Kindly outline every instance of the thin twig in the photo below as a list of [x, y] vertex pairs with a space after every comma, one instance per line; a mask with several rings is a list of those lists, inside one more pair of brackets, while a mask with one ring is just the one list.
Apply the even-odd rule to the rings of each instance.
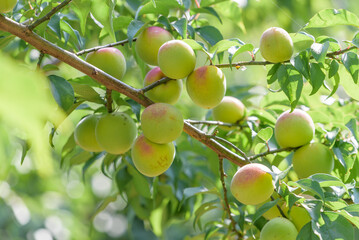
[[210, 135], [210, 137], [218, 141], [220, 141], [230, 146], [238, 152], [239, 152], [242, 157], [249, 163], [250, 161], [249, 159], [243, 151], [239, 148], [229, 141], [225, 139], [214, 135]]
[[40, 52], [39, 58], [37, 64], [37, 69], [38, 71], [41, 67], [41, 64], [45, 55], [43, 52]]
[[185, 121], [191, 124], [195, 124], [212, 125], [220, 126], [231, 127], [235, 127], [242, 128], [247, 127], [249, 126], [243, 125], [241, 125], [237, 123], [229, 123], [218, 121], [207, 121], [195, 120], [187, 119]]
[[[276, 204], [276, 206], [278, 210], [282, 216], [282, 217], [287, 218], [287, 217], [282, 210], [278, 204]], [[275, 200], [273, 196], [270, 197], [273, 202]]]
[[267, 155], [268, 155], [281, 152], [288, 152], [293, 151], [299, 148], [294, 148], [288, 147], [286, 148], [282, 148], [273, 150], [269, 150], [265, 152], [258, 154], [248, 157], [249, 161], [252, 161], [258, 158], [263, 157]]
[[46, 21], [52, 19], [50, 18], [64, 7], [69, 4], [72, 0], [64, 0], [63, 2], [54, 8], [47, 14], [43, 17], [39, 19], [32, 24], [28, 26], [28, 29], [32, 31], [34, 29], [39, 25]]
[[[114, 43], [106, 44], [108, 45], [99, 46], [92, 48], [83, 50], [75, 54], [78, 56], [91, 52], [100, 50], [101, 49], [111, 47], [122, 45], [122, 46], [130, 41], [128, 39], [124, 39], [126, 40], [122, 40]], [[131, 41], [133, 42], [137, 40], [137, 38], [135, 38]]]
[[219, 156], [219, 161], [220, 179], [222, 184], [224, 200], [225, 204], [225, 209], [229, 218], [231, 222], [232, 230], [238, 235], [239, 239], [242, 239], [242, 235], [236, 228], [236, 221], [233, 219], [229, 204], [227, 196], [227, 190], [224, 178], [225, 176], [224, 170], [223, 167], [223, 158]]
[[108, 112], [111, 113], [113, 112], [112, 103], [113, 103], [112, 94], [112, 90], [107, 88], [106, 91], [106, 107]]
[[[217, 66], [219, 68], [225, 68], [234, 67], [238, 69], [243, 66], [263, 66], [267, 65], [276, 64], [268, 61], [241, 61], [236, 63], [230, 64], [218, 64], [214, 66]], [[358, 48], [359, 47], [353, 46], [340, 50], [332, 52], [326, 54], [327, 57], [332, 57], [338, 55], [340, 55], [344, 53]], [[281, 63], [288, 63], [291, 61], [289, 60], [285, 61]], [[312, 59], [315, 57], [311, 56], [310, 59]]]
[[177, 79], [173, 79], [166, 77], [165, 77], [161, 79], [139, 90], [142, 94], [143, 94], [148, 91], [158, 86], [166, 83], [172, 80], [176, 80]]

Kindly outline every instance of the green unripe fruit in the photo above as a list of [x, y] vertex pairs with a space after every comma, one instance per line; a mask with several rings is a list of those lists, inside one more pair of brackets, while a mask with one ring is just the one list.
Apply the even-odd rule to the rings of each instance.
[[296, 227], [298, 231], [300, 231], [302, 227], [306, 224], [311, 221], [311, 218], [308, 212], [302, 207], [296, 206], [292, 206], [291, 210], [289, 214], [289, 219], [293, 222]]
[[79, 122], [75, 128], [74, 133], [74, 137], [76, 144], [80, 146], [83, 149], [90, 152], [100, 152], [104, 150], [99, 144], [96, 139], [95, 132], [96, 126], [98, 122], [99, 118], [99, 116], [93, 115], [89, 115], [84, 118]]
[[298, 232], [294, 224], [289, 220], [285, 218], [279, 217], [271, 220], [266, 223], [262, 229], [260, 235], [260, 240], [296, 240], [296, 238], [298, 234]]
[[[182, 91], [183, 86], [182, 82], [183, 81], [179, 79], [177, 80], [171, 80], [152, 89], [146, 92], [145, 95], [153, 101], [155, 102], [159, 102], [171, 104], [175, 104], [178, 100]], [[146, 86], [150, 85], [163, 78], [166, 77], [162, 72], [159, 67], [156, 67], [148, 72], [144, 80], [144, 86]]]
[[0, 13], [5, 13], [9, 12], [16, 6], [17, 0], [1, 0], [0, 3]]
[[270, 169], [265, 166], [261, 164], [255, 163], [251, 163], [240, 168], [235, 174], [231, 182], [231, 192], [234, 197], [240, 202], [246, 205], [254, 205], [259, 204], [265, 201], [272, 195], [274, 190], [274, 186], [272, 181], [272, 177], [270, 173]]
[[163, 73], [168, 77], [174, 79], [181, 79], [187, 76], [194, 70], [196, 62], [196, 57], [194, 52], [192, 48], [186, 43], [182, 41], [178, 40], [172, 40], [163, 44], [160, 48], [158, 52], [158, 65]]
[[[244, 105], [239, 99], [229, 96], [225, 96], [222, 100], [220, 104], [213, 108], [212, 112], [213, 118], [214, 120], [233, 124], [238, 123], [244, 118], [246, 113], [246, 109]], [[225, 130], [231, 130], [237, 128], [235, 127], [218, 126], [222, 129]]]
[[115, 48], [111, 47], [107, 48], [105, 48], [92, 52], [87, 55], [86, 60], [89, 63], [93, 65], [110, 75], [120, 80], [122, 79], [126, 71], [126, 61], [121, 51]]
[[287, 111], [281, 114], [277, 120], [275, 127], [275, 136], [276, 140], [280, 147], [284, 148], [289, 147], [293, 147], [293, 148], [301, 146], [307, 144], [312, 140], [314, 136], [315, 128], [313, 121], [309, 114], [299, 109], [296, 109], [291, 112]]
[[281, 28], [273, 27], [266, 30], [262, 35], [260, 41], [260, 47], [259, 47], [261, 54], [265, 60], [275, 63], [286, 61], [290, 59], [293, 53], [293, 43], [291, 38], [287, 31]]
[[155, 143], [162, 144], [168, 143], [173, 141], [179, 137], [183, 131], [184, 121], [183, 117], [180, 111], [175, 107], [169, 104], [163, 103], [155, 103], [146, 108], [143, 112], [141, 116], [141, 124], [143, 132], [146, 138]]
[[114, 154], [122, 154], [128, 151], [131, 147], [137, 135], [137, 128], [135, 123], [130, 116], [124, 113], [110, 113], [112, 114], [107, 114], [101, 117], [96, 127], [96, 138], [99, 144], [103, 149], [109, 153]]
[[150, 177], [154, 177], [159, 175], [166, 171], [171, 165], [174, 159], [175, 153], [175, 148], [172, 142], [165, 144], [158, 144], [154, 143], [147, 139], [144, 135], [140, 135], [136, 140], [132, 148], [131, 153], [132, 159], [135, 166], [139, 172], [146, 176]]
[[172, 35], [169, 32], [162, 28], [154, 26], [145, 29], [138, 37], [136, 41], [135, 47], [137, 55], [145, 62], [151, 65], [157, 65], [158, 63], [158, 53], [159, 49], [164, 43], [173, 39]]
[[312, 143], [302, 147], [295, 151], [292, 160], [294, 170], [297, 174], [299, 178], [306, 178], [316, 173], [325, 173], [330, 174], [334, 167], [334, 160], [332, 155], [328, 147], [320, 143]]
[[203, 66], [198, 68], [189, 75], [186, 82], [186, 86], [188, 94], [194, 103], [199, 106], [206, 109], [210, 109], [216, 107], [222, 100], [225, 94], [226, 90], [226, 81], [225, 76], [219, 68], [215, 66]]

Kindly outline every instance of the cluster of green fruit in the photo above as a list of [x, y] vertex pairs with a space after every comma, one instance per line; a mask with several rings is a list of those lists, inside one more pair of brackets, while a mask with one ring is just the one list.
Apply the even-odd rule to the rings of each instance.
[[[291, 112], [287, 111], [281, 114], [277, 120], [275, 127], [275, 137], [278, 144], [284, 148], [297, 148], [293, 155], [292, 162], [294, 171], [299, 178], [305, 178], [316, 173], [325, 173], [330, 174], [334, 167], [334, 160], [331, 152], [328, 147], [320, 143], [310, 143], [313, 139], [315, 130], [313, 121], [308, 113], [298, 109], [296, 109]], [[270, 199], [274, 192], [274, 186], [272, 176], [270, 173], [270, 169], [263, 165], [258, 163], [251, 163], [240, 168], [233, 177], [231, 184], [231, 191], [234, 197], [240, 202], [247, 205], [255, 205], [262, 204]], [[275, 235], [285, 239], [296, 239], [297, 232], [307, 223], [310, 221], [310, 217], [306, 210], [298, 206], [293, 206], [288, 216], [293, 222], [282, 218], [277, 218], [281, 215], [274, 205], [264, 216], [268, 219], [272, 219], [264, 227], [261, 233], [261, 239], [280, 239], [272, 237]], [[282, 205], [283, 212], [288, 212], [288, 208], [284, 205]], [[279, 224], [283, 227], [280, 231], [277, 228]]]
[[[215, 66], [204, 66], [194, 70], [196, 62], [196, 57], [191, 47], [183, 41], [175, 40], [169, 32], [159, 27], [153, 26], [147, 28], [138, 36], [135, 47], [137, 54], [147, 63], [151, 65], [158, 65], [150, 70], [145, 77], [143, 86], [148, 86], [165, 77], [177, 80], [166, 82], [148, 91], [144, 94], [155, 103], [146, 108], [141, 115], [141, 126], [143, 134], [136, 139], [137, 131], [136, 126], [132, 119], [125, 113], [114, 113], [101, 116], [90, 116], [80, 121], [75, 130], [75, 139], [78, 145], [88, 151], [106, 151], [113, 154], [122, 154], [132, 148], [132, 159], [137, 169], [143, 174], [151, 177], [158, 176], [169, 168], [174, 158], [175, 151], [173, 141], [181, 135], [184, 123], [182, 115], [178, 109], [171, 105], [176, 103], [181, 95], [182, 87], [182, 78], [187, 77], [187, 91], [192, 100], [198, 105], [207, 109], [213, 108], [213, 119], [229, 123], [236, 123], [244, 118], [246, 111], [245, 107], [241, 101], [233, 97], [225, 97], [226, 81], [223, 72]], [[118, 79], [122, 79], [126, 71], [126, 60], [121, 51], [115, 48], [105, 48], [87, 54], [86, 61]], [[106, 125], [100, 123], [109, 118], [114, 120]], [[85, 140], [86, 136], [91, 134], [90, 140]], [[120, 118], [127, 118], [125, 124]], [[91, 142], [90, 147], [86, 146], [87, 142]], [[222, 128], [230, 131], [229, 127]], [[88, 120], [88, 126], [84, 128]], [[84, 136], [82, 141], [80, 136]]]
[[15, 6], [17, 2], [17, 0], [1, 0], [0, 5], [0, 13], [6, 13], [11, 11]]
[[183, 129], [184, 121], [182, 115], [174, 106], [164, 103], [155, 103], [145, 109], [141, 116], [141, 126], [144, 133], [137, 137], [137, 126], [131, 117], [124, 113], [109, 113], [101, 116], [95, 115], [90, 115], [82, 119], [77, 125], [74, 132], [75, 142], [86, 151], [97, 152], [105, 151], [112, 154], [124, 154], [132, 148], [131, 153], [132, 159], [136, 168], [144, 175], [151, 177], [160, 175], [170, 167], [173, 161], [175, 154], [175, 149], [173, 141], [181, 135]]

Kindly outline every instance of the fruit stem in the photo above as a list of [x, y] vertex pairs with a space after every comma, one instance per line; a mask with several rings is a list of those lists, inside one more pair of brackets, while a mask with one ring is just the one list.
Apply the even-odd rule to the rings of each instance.
[[106, 107], [108, 112], [111, 113], [113, 112], [112, 103], [113, 103], [112, 94], [112, 90], [107, 88], [106, 91]]
[[[287, 217], [282, 210], [278, 204], [276, 204], [276, 206], [278, 210], [282, 216], [282, 217], [287, 218]], [[273, 202], [275, 200], [273, 196], [270, 197]]]
[[234, 232], [238, 235], [238, 239], [242, 239], [242, 235], [236, 228], [236, 221], [233, 219], [229, 204], [227, 194], [227, 190], [224, 178], [225, 176], [225, 175], [223, 167], [223, 159], [220, 155], [219, 157], [218, 155], [219, 161], [220, 179], [222, 184], [224, 200], [225, 204], [224, 203], [225, 211], [226, 211], [231, 222], [231, 227]]

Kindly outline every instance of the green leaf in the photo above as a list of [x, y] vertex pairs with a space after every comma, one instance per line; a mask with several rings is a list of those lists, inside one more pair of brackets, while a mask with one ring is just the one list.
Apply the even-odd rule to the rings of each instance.
[[47, 26], [57, 35], [60, 40], [62, 36], [61, 35], [60, 20], [61, 20], [59, 16], [59, 15], [56, 14], [52, 16]]
[[312, 17], [304, 28], [306, 29], [317, 28], [322, 28], [335, 26], [340, 25], [346, 25], [359, 27], [359, 18], [353, 13], [349, 11], [342, 9], [336, 10], [338, 9], [326, 9], [319, 12]]
[[136, 189], [139, 194], [144, 197], [150, 199], [151, 197], [150, 187], [148, 182], [146, 178], [141, 174], [130, 164], [128, 164], [128, 171], [133, 178], [133, 182]]
[[229, 54], [229, 61], [231, 65], [232, 63], [232, 62], [235, 58], [238, 55], [244, 52], [250, 51], [249, 52], [254, 50], [254, 46], [251, 44], [245, 44], [241, 46], [240, 47], [236, 46], [229, 48], [228, 52]]
[[70, 158], [69, 161], [70, 166], [82, 164], [83, 163], [90, 159], [92, 157], [92, 153], [85, 151], [81, 151]]
[[273, 129], [271, 127], [267, 127], [267, 128], [262, 129], [258, 132], [257, 136], [263, 140], [263, 141], [268, 142], [271, 138], [273, 134]]
[[17, 139], [20, 144], [22, 149], [21, 158], [21, 165], [22, 165], [26, 156], [26, 155], [30, 148], [31, 147], [27, 141], [20, 138]]
[[111, 36], [114, 41], [116, 41], [116, 39], [113, 27], [113, 23], [112, 19], [114, 14], [114, 8], [116, 4], [115, 1], [111, 0], [94, 0], [92, 1], [91, 12], [95, 19], [99, 21], [103, 26], [103, 31]]
[[212, 15], [216, 17], [221, 24], [222, 24], [222, 21], [220, 17], [217, 12], [216, 12], [214, 8], [210, 7], [203, 7], [199, 8], [195, 8], [191, 9], [192, 12], [197, 13], [204, 13]]
[[309, 52], [307, 51], [302, 51], [296, 56], [290, 60], [291, 64], [307, 79], [311, 78], [310, 77], [309, 70]]
[[186, 39], [187, 37], [187, 20], [186, 18], [182, 18], [172, 24], [176, 31], [180, 34], [183, 39]]
[[61, 28], [62, 30], [70, 35], [72, 39], [75, 43], [74, 46], [79, 49], [83, 49], [85, 44], [85, 40], [76, 29], [73, 28], [67, 21], [63, 20], [60, 22]]
[[343, 54], [342, 59], [343, 64], [352, 77], [352, 80], [353, 78], [355, 85], [358, 81], [359, 67], [359, 59], [357, 54], [353, 52], [348, 52]]
[[315, 38], [311, 35], [307, 33], [303, 32], [299, 32], [297, 33], [289, 33], [290, 37], [291, 36], [293, 43], [294, 49], [298, 52], [302, 51], [311, 47], [311, 45], [315, 42]]
[[258, 217], [260, 217], [266, 212], [273, 207], [278, 203], [280, 199], [279, 198], [277, 199], [273, 200], [275, 201], [270, 201], [265, 203], [255, 211], [255, 213], [252, 218], [252, 222], [254, 222], [260, 218]]
[[192, 187], [190, 188], [185, 188], [183, 192], [184, 198], [185, 199], [187, 199], [200, 193], [202, 193], [208, 191], [208, 189], [204, 187]]
[[307, 179], [303, 179], [299, 180], [296, 182], [289, 182], [295, 186], [301, 187], [301, 188], [305, 190], [310, 191], [315, 194], [319, 196], [322, 199], [324, 199], [324, 194], [323, 190], [318, 182], [312, 180], [308, 178]]
[[312, 90], [310, 94], [311, 95], [315, 94], [320, 88], [323, 84], [325, 77], [325, 75], [321, 69], [321, 65], [317, 63], [310, 63], [310, 81], [309, 81], [312, 86]]
[[330, 240], [342, 239], [345, 240], [354, 240], [354, 230], [352, 225], [342, 216], [337, 213], [333, 212], [324, 212], [321, 214], [324, 221], [323, 225], [320, 226], [320, 234], [323, 239]]
[[205, 51], [204, 47], [196, 41], [192, 39], [183, 39], [182, 41], [186, 43], [194, 50], [200, 50]]
[[303, 226], [300, 230], [296, 239], [297, 240], [320, 240], [320, 238], [313, 232], [312, 227], [312, 222], [309, 222]]
[[141, 109], [141, 105], [132, 99], [129, 99], [125, 101], [130, 105], [131, 108], [133, 113], [135, 113], [137, 120], [140, 121], [140, 115]]
[[271, 124], [274, 125], [276, 121], [276, 118], [268, 112], [264, 110], [258, 109], [254, 109], [253, 111], [252, 109], [250, 116], [254, 116], [259, 117], [257, 118], [261, 120], [261, 122], [266, 122]]
[[145, 14], [152, 14], [168, 16], [170, 10], [173, 9], [184, 9], [184, 7], [180, 5], [178, 1], [174, 0], [156, 0], [148, 2], [139, 8], [136, 14], [136, 19]]
[[218, 42], [214, 45], [214, 46], [210, 48], [210, 52], [215, 53], [213, 52], [219, 53], [225, 51], [234, 46], [236, 46], [238, 47], [242, 45], [238, 43], [239, 42], [228, 40], [222, 40]]
[[333, 59], [330, 64], [329, 66], [329, 70], [328, 77], [331, 78], [337, 74], [339, 67], [339, 63], [334, 59]]
[[145, 23], [139, 20], [134, 19], [129, 25], [127, 31], [127, 36], [129, 41], [129, 45], [132, 46], [132, 41], [133, 39], [139, 31], [141, 29], [145, 26]]
[[359, 48], [359, 32], [357, 32], [352, 40], [352, 44], [353, 44], [357, 47]]
[[308, 178], [319, 183], [320, 185], [320, 187], [340, 186], [345, 188], [346, 190], [346, 185], [338, 178], [334, 176], [327, 174], [319, 173], [311, 176]]
[[359, 206], [358, 204], [354, 204], [345, 207], [337, 211], [337, 213], [338, 213], [344, 217], [352, 223], [359, 229]]
[[84, 35], [86, 30], [86, 26], [87, 18], [90, 12], [91, 8], [91, 4], [86, 0], [73, 0], [72, 3], [73, 6], [71, 8], [77, 15], [79, 19], [80, 23], [80, 26], [82, 35]]
[[328, 98], [334, 95], [334, 94], [337, 90], [339, 86], [340, 80], [339, 74], [337, 72], [334, 76], [334, 85], [331, 93], [330, 94], [327, 98]]
[[70, 83], [61, 77], [53, 75], [50, 75], [49, 77], [51, 89], [52, 95], [53, 93], [54, 98], [60, 107], [66, 111], [73, 105], [75, 99], [74, 92], [74, 91]]
[[218, 42], [224, 39], [222, 35], [218, 29], [212, 26], [202, 26], [204, 27], [196, 28], [195, 30], [201, 37], [211, 45], [213, 46]]
[[[318, 221], [320, 218], [321, 211], [323, 204], [323, 202], [319, 200], [307, 200], [303, 203], [300, 204], [306, 209], [310, 216], [314, 221]], [[312, 224], [312, 228], [314, 228], [317, 226], [313, 225]]]
[[90, 86], [86, 84], [81, 84], [73, 82], [71, 84], [74, 91], [76, 97], [79, 97], [91, 102], [102, 104], [104, 104], [104, 100], [100, 97], [99, 93], [98, 93]]
[[347, 94], [352, 98], [358, 101], [359, 101], [359, 85], [354, 82], [352, 77], [345, 67], [344, 68], [341, 64], [339, 67], [339, 71], [338, 71], [340, 78], [340, 85], [343, 86], [344, 89], [346, 93]]
[[289, 65], [282, 65], [278, 70], [278, 81], [281, 87], [281, 88], [288, 98], [290, 102], [292, 111], [295, 108], [300, 98], [303, 87], [303, 79], [301, 74], [293, 67]]
[[114, 30], [115, 32], [117, 31], [121, 31], [127, 28], [131, 22], [132, 20], [132, 18], [128, 16], [120, 16], [118, 17], [113, 19]]
[[111, 203], [116, 201], [117, 199], [117, 195], [112, 195], [114, 196], [109, 196], [104, 199], [99, 205], [96, 209], [94, 214], [91, 217], [92, 220], [101, 212]]
[[267, 72], [267, 83], [270, 84], [274, 83], [278, 78], [277, 71], [278, 73], [278, 69], [283, 65], [280, 63], [279, 63], [272, 65], [272, 66]]
[[311, 52], [314, 58], [317, 62], [324, 62], [327, 52], [329, 48], [329, 42], [325, 42], [324, 44], [318, 43], [313, 43], [311, 47]]
[[346, 125], [353, 135], [358, 142], [359, 142], [358, 131], [358, 123], [356, 119], [354, 118], [352, 118]]

